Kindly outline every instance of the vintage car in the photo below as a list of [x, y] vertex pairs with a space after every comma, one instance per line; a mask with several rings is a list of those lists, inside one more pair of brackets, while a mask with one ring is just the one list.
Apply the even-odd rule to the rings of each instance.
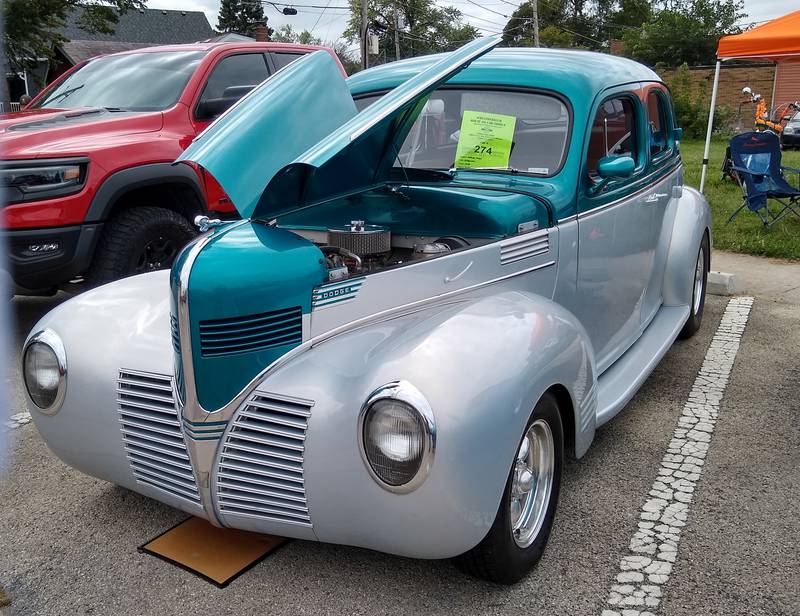
[[709, 260], [710, 214], [704, 197], [684, 184], [678, 139], [669, 91], [654, 72], [629, 60], [595, 53], [542, 49], [496, 49], [498, 38], [483, 38], [448, 54], [392, 63], [344, 80], [328, 53], [311, 53], [272, 76], [211, 125], [175, 163], [199, 165], [218, 180], [243, 216], [237, 222], [197, 221], [205, 232], [181, 253], [171, 271], [142, 274], [100, 287], [61, 304], [35, 326], [24, 347], [23, 368], [34, 421], [52, 450], [67, 464], [225, 527], [356, 546], [417, 558], [456, 558], [468, 571], [498, 582], [513, 583], [540, 558], [553, 523], [565, 455], [584, 456], [600, 426], [620, 412], [677, 338], [691, 336], [701, 325]]

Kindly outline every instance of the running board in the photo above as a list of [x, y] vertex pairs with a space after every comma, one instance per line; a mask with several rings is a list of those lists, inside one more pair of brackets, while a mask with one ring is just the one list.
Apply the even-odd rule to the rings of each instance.
[[596, 427], [601, 426], [614, 417], [630, 400], [673, 344], [689, 315], [689, 306], [662, 306], [656, 315], [640, 337], [623, 355], [598, 378], [598, 399], [596, 415]]

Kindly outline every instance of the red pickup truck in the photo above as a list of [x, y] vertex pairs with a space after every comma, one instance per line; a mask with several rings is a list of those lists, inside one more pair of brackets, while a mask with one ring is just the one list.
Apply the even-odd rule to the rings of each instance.
[[207, 43], [149, 48], [99, 57], [79, 64], [40, 93], [20, 113], [0, 115], [0, 187], [5, 191], [0, 236], [5, 236], [12, 289], [18, 294], [50, 294], [69, 281], [83, 278], [93, 285], [141, 272], [169, 267], [178, 251], [196, 233], [191, 222], [198, 213], [234, 218], [235, 210], [218, 184], [201, 170], [171, 163], [211, 121], [271, 74], [303, 54], [316, 51], [319, 47], [273, 43]]

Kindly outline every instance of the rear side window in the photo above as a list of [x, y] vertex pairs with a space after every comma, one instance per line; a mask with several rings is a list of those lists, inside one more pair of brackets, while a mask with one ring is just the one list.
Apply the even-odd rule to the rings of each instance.
[[651, 91], [647, 97], [647, 106], [649, 133], [648, 139], [651, 158], [654, 159], [665, 153], [669, 150], [668, 132], [669, 126], [669, 117], [665, 99], [663, 95], [656, 91]]
[[287, 65], [305, 55], [301, 53], [275, 52], [270, 54], [274, 63], [276, 70], [279, 70]]
[[587, 158], [587, 168], [590, 176], [595, 177], [599, 160], [607, 155], [630, 156], [637, 160], [635, 126], [635, 108], [632, 100], [627, 97], [619, 97], [606, 100], [599, 109], [592, 126]]
[[208, 80], [200, 101], [214, 99], [240, 97], [263, 81], [268, 77], [268, 70], [264, 56], [258, 53], [229, 56], [223, 59], [217, 64]]

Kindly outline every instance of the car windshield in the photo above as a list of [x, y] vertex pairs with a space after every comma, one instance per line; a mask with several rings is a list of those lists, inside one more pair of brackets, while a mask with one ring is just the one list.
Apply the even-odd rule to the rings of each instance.
[[[445, 87], [432, 93], [398, 153], [394, 166], [409, 169], [465, 169], [515, 172], [550, 177], [559, 171], [565, 155], [570, 124], [570, 116], [567, 106], [558, 98], [551, 95], [522, 91]], [[356, 105], [360, 110], [379, 99], [381, 94], [357, 98]]]
[[89, 107], [131, 111], [158, 111], [166, 109], [175, 104], [188, 81], [206, 52], [170, 51], [107, 56], [93, 60], [71, 74], [55, 88], [35, 103], [34, 108], [66, 108]]

